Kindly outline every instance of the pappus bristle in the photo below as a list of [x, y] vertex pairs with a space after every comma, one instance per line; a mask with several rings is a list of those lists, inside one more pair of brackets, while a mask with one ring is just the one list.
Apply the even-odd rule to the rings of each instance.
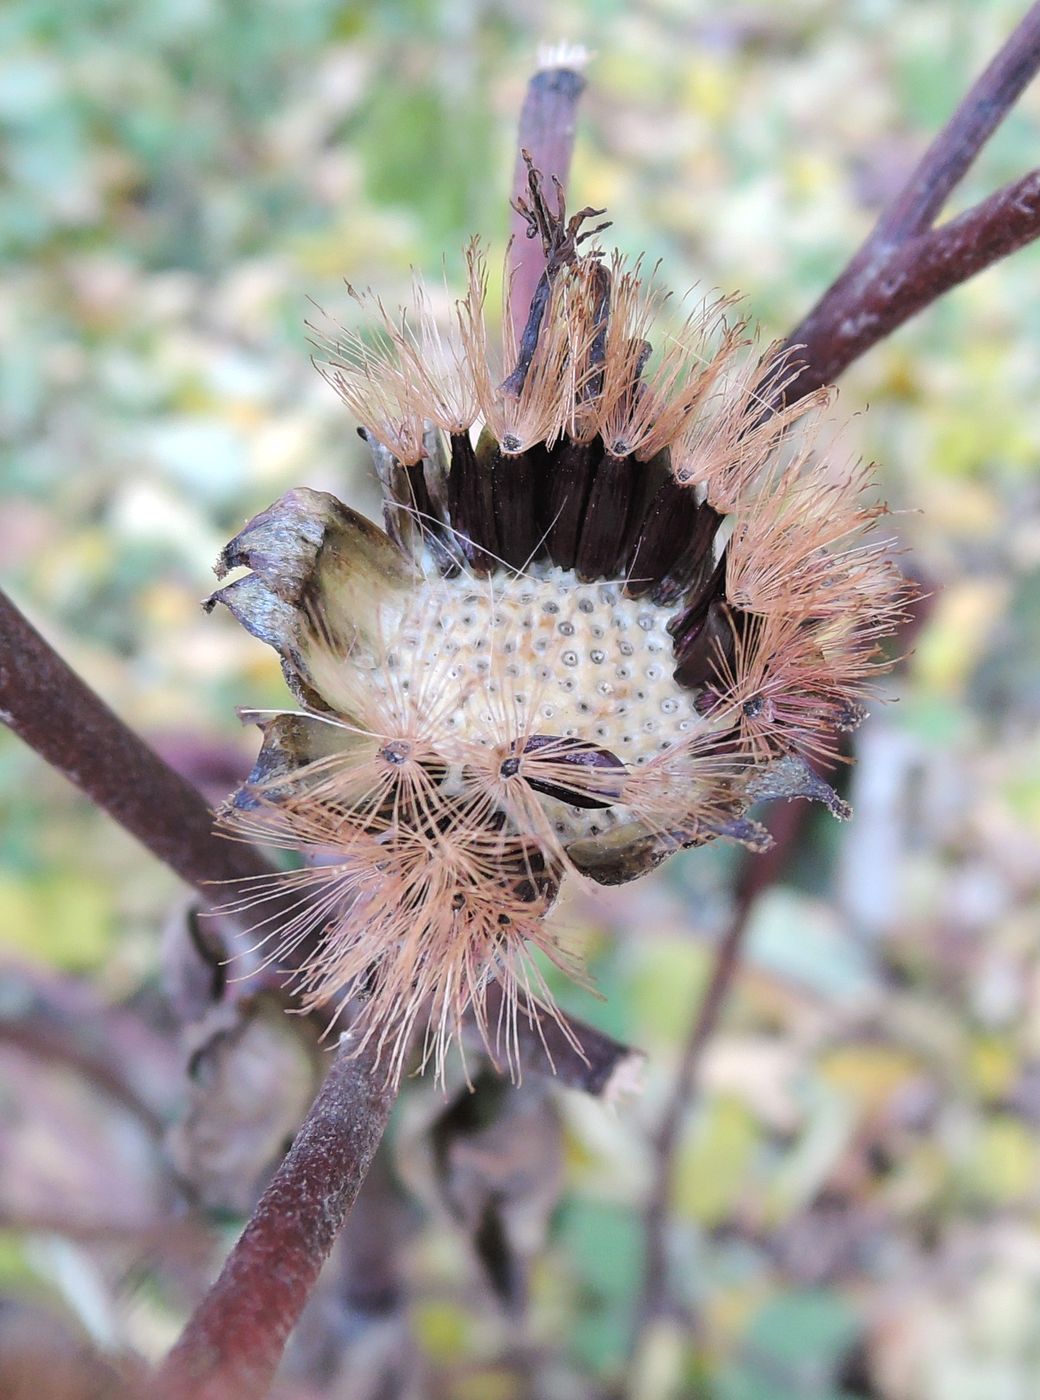
[[727, 339], [711, 368], [712, 380], [702, 402], [702, 411], [691, 417], [672, 445], [672, 468], [680, 484], [701, 485], [710, 504], [723, 514], [745, 510], [762, 475], [794, 425], [816, 413], [830, 398], [827, 388], [786, 407], [778, 397], [787, 381], [797, 376], [794, 353], [771, 347], [762, 355], [748, 354], [748, 342], [736, 336]]
[[870, 576], [891, 549], [889, 541], [864, 539], [865, 532], [885, 513], [885, 505], [864, 503], [863, 495], [870, 481], [870, 470], [861, 464], [842, 472], [825, 474], [819, 470], [809, 443], [790, 463], [759, 481], [748, 506], [741, 514], [728, 544], [727, 595], [736, 606], [759, 613], [774, 610], [814, 613], [846, 610], [858, 578]]
[[494, 353], [485, 320], [487, 273], [483, 251], [474, 243], [469, 250], [469, 290], [460, 310], [468, 357], [475, 381], [475, 390], [483, 419], [504, 454], [520, 454], [540, 443], [553, 444], [563, 430], [567, 401], [569, 343], [566, 322], [560, 311], [561, 292], [550, 291], [537, 343], [520, 384], [507, 384], [509, 368], [517, 363], [519, 349], [509, 305], [509, 276], [506, 272], [506, 308], [502, 321], [502, 351]]
[[741, 796], [747, 771], [746, 753], [731, 741], [735, 714], [722, 707], [706, 718], [699, 732], [651, 760], [645, 767], [631, 774], [623, 789], [625, 808], [646, 828], [679, 844], [707, 840], [741, 808]]
[[324, 379], [333, 387], [368, 436], [385, 448], [396, 461], [406, 466], [418, 465], [424, 454], [424, 404], [411, 376], [402, 367], [398, 348], [406, 313], [396, 328], [376, 297], [347, 287], [359, 307], [374, 311], [382, 322], [366, 336], [331, 322], [327, 328], [311, 325], [312, 341], [320, 356], [313, 361]]
[[647, 461], [676, 439], [715, 378], [709, 352], [713, 339], [726, 334], [725, 311], [731, 303], [725, 298], [708, 298], [673, 332], [663, 336], [664, 349], [658, 349], [651, 338], [671, 295], [655, 284], [656, 267], [644, 285], [641, 261], [628, 269], [617, 256], [611, 266], [611, 312], [606, 331], [601, 391], [596, 404], [597, 427], [607, 453], [618, 458], [634, 455], [639, 461]]

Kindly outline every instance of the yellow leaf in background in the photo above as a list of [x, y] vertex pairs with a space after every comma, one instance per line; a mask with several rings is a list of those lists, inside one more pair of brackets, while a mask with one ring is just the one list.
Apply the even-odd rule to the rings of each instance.
[[612, 51], [604, 50], [597, 58], [597, 79], [604, 94], [609, 93], [613, 98], [631, 101], [633, 106], [645, 104], [645, 96], [648, 91], [660, 90], [661, 74], [652, 57], [631, 47], [626, 46]]
[[953, 583], [936, 598], [933, 616], [919, 643], [911, 664], [918, 683], [924, 687], [945, 691], [959, 691], [975, 668], [979, 657], [1007, 606], [1009, 587], [1007, 580], [994, 578], [970, 578], [960, 583]]
[[926, 507], [929, 519], [929, 528], [941, 529], [945, 533], [975, 540], [980, 533], [990, 534], [1001, 528], [1002, 518], [1000, 503], [990, 488], [973, 479], [943, 479], [942, 488], [929, 496]]
[[81, 527], [63, 542], [60, 550], [53, 550], [43, 553], [37, 575], [38, 586], [47, 597], [54, 600], [79, 599], [85, 590], [106, 576], [112, 561], [112, 542], [103, 529], [92, 527]]
[[790, 161], [787, 172], [792, 192], [803, 197], [813, 197], [824, 192], [829, 193], [835, 188], [836, 172], [831, 162], [817, 155], [809, 153], [802, 153], [797, 155]]
[[1002, 789], [1002, 796], [1016, 825], [1040, 832], [1040, 748], [1034, 744], [1031, 748], [1022, 747], [1016, 756], [1012, 772], [1006, 777]]
[[1012, 1047], [992, 1036], [979, 1036], [972, 1040], [967, 1049], [967, 1067], [971, 1083], [984, 1098], [995, 1099], [1002, 1097], [1011, 1086], [1018, 1072], [1018, 1058]]
[[415, 217], [401, 210], [375, 212], [363, 209], [352, 209], [349, 218], [329, 225], [320, 232], [299, 234], [289, 240], [288, 251], [304, 280], [322, 279], [338, 284], [346, 269], [372, 265], [372, 248], [377, 248], [386, 268], [398, 263], [406, 274], [410, 262], [416, 258], [416, 250], [422, 243]]
[[630, 983], [629, 1004], [638, 1032], [639, 1044], [644, 1038], [675, 1047], [679, 1043], [689, 1022], [692, 1008], [696, 1006], [706, 979], [710, 950], [687, 940], [674, 939], [650, 942], [641, 950], [638, 965]]
[[683, 92], [683, 104], [710, 119], [722, 120], [731, 113], [736, 98], [735, 83], [738, 75], [732, 64], [728, 63], [724, 65], [702, 58], [690, 65]]
[[669, 1400], [677, 1394], [677, 1387], [681, 1382], [688, 1341], [682, 1329], [674, 1318], [657, 1319], [647, 1330], [642, 1339], [640, 1349], [633, 1362], [631, 1392], [642, 1400]]
[[171, 407], [182, 413], [208, 413], [219, 407], [220, 401], [214, 394], [213, 390], [198, 375], [192, 375], [181, 380], [171, 398]]
[[1021, 1120], [1007, 1114], [994, 1117], [983, 1124], [975, 1141], [965, 1169], [966, 1184], [975, 1198], [1001, 1205], [1007, 1204], [1035, 1191], [1040, 1163], [1040, 1148], [1032, 1132]]
[[608, 159], [592, 159], [579, 142], [579, 147], [575, 152], [572, 174], [572, 187], [584, 189], [589, 203], [597, 207], [618, 207], [621, 202], [621, 196], [627, 172], [622, 164]]
[[821, 1076], [832, 1087], [856, 1099], [866, 1111], [881, 1107], [899, 1087], [918, 1073], [919, 1068], [910, 1056], [893, 1046], [860, 1043], [840, 1047], [822, 1056], [819, 1066]]
[[748, 1168], [760, 1142], [760, 1128], [743, 1104], [734, 1098], [720, 1098], [708, 1102], [694, 1124], [690, 1139], [680, 1153], [674, 1204], [677, 1213], [691, 1218], [705, 1226], [716, 1224], [728, 1214], [745, 1188]]
[[225, 400], [222, 406], [223, 416], [236, 427], [244, 430], [266, 428], [268, 419], [265, 408], [256, 402], [243, 398]]
[[33, 1273], [31, 1265], [26, 1258], [26, 1243], [23, 1236], [13, 1231], [0, 1233], [0, 1284], [7, 1290], [31, 1280]]
[[198, 604], [188, 596], [183, 586], [173, 583], [165, 578], [160, 578], [153, 583], [144, 586], [139, 593], [139, 605], [142, 619], [148, 626], [167, 631], [182, 628], [197, 621]]
[[416, 1336], [423, 1349], [433, 1358], [448, 1359], [463, 1354], [469, 1349], [472, 1318], [463, 1307], [447, 1301], [425, 1301], [417, 1304], [412, 1313]]
[[523, 1400], [523, 1396], [529, 1394], [519, 1376], [504, 1369], [480, 1370], [456, 1379], [450, 1391], [450, 1400]]
[[111, 950], [114, 932], [112, 904], [106, 886], [91, 875], [68, 872], [49, 877], [25, 879], [11, 874], [0, 874], [0, 937], [5, 947], [27, 958], [72, 971], [84, 971], [96, 968]]

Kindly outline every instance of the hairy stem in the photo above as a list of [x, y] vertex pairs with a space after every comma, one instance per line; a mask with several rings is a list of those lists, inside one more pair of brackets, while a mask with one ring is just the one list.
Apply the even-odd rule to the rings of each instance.
[[336, 1238], [350, 1212], [385, 1129], [395, 1095], [372, 1049], [352, 1059], [342, 1047], [289, 1151], [260, 1200], [246, 1228], [158, 1374], [157, 1390], [163, 1400], [252, 1400], [267, 1393], [288, 1340]]

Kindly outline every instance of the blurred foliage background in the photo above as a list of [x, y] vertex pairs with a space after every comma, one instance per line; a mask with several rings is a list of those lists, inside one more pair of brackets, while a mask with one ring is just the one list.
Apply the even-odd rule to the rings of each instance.
[[[235, 705], [280, 705], [286, 696], [274, 659], [225, 616], [201, 614], [217, 550], [248, 516], [296, 484], [332, 490], [370, 511], [376, 498], [365, 453], [334, 394], [309, 367], [308, 302], [346, 314], [345, 276], [396, 301], [415, 267], [454, 279], [471, 232], [503, 245], [516, 115], [539, 42], [570, 39], [593, 49], [571, 189], [577, 202], [608, 206], [619, 246], [663, 260], [665, 281], [741, 290], [768, 337], [789, 330], [837, 271], [980, 67], [1022, 15], [1012, 0], [561, 1], [395, 0], [369, 5], [317, 0], [10, 0], [0, 14], [0, 240], [4, 262], [0, 325], [0, 574], [32, 619], [118, 712], [220, 795], [248, 765], [256, 739], [238, 729]], [[1040, 1387], [1040, 421], [1040, 249], [1033, 247], [965, 286], [856, 365], [841, 385], [846, 446], [878, 461], [898, 532], [934, 597], [915, 651], [860, 736], [848, 828], [814, 816], [797, 861], [756, 906], [746, 968], [706, 1066], [707, 1092], [686, 1125], [670, 1246], [692, 1325], [662, 1324], [644, 1357], [638, 1394], [736, 1400], [1028, 1400]], [[649, 1052], [645, 1092], [616, 1111], [561, 1091], [566, 1177], [535, 1267], [524, 1344], [544, 1359], [535, 1390], [508, 1358], [517, 1335], [474, 1281], [472, 1260], [436, 1214], [410, 1240], [409, 1321], [432, 1394], [456, 1398], [609, 1394], [623, 1367], [637, 1282], [651, 1131], [666, 1096], [685, 1027], [730, 908], [730, 857], [708, 850], [675, 861], [653, 881], [569, 906], [605, 1001], [565, 990], [565, 1005]], [[0, 1049], [0, 1289], [57, 1310], [100, 1345], [158, 1355], [176, 1333], [191, 1291], [165, 1278], [148, 1235], [159, 1207], [141, 1130], [76, 1079], [12, 1044]], [[184, 896], [174, 879], [16, 742], [0, 733], [0, 928], [8, 964], [6, 1011], [33, 985], [72, 976], [90, 997], [68, 1003], [70, 1017], [159, 1003], [161, 929]], [[957, 198], [960, 208], [1036, 163], [1040, 91], [1033, 87], [993, 140]]]

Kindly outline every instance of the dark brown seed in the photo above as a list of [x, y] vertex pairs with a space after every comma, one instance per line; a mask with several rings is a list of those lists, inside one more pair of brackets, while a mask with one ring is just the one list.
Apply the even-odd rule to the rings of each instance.
[[534, 844], [525, 844], [518, 847], [514, 846], [508, 853], [504, 853], [501, 866], [502, 883], [517, 898], [524, 902], [531, 903], [540, 899], [553, 900], [558, 892], [560, 871], [555, 865], [549, 866], [544, 852]]
[[542, 480], [545, 468], [544, 450], [540, 445], [526, 452], [504, 453], [492, 439], [486, 447], [483, 433], [476, 453], [482, 466], [487, 460], [493, 483], [493, 499], [500, 558], [515, 569], [523, 568], [541, 554], [542, 534], [539, 518], [538, 503], [542, 495]]
[[660, 492], [673, 480], [669, 450], [665, 448], [646, 463], [634, 462], [634, 487], [632, 503], [615, 570], [620, 575], [631, 576], [631, 569], [648, 517]]
[[725, 600], [726, 572], [726, 554], [725, 549], [709, 575], [687, 595], [685, 608], [668, 622], [667, 629], [674, 639], [673, 646], [677, 659], [681, 660], [685, 648], [699, 628], [711, 602], [717, 599]]
[[598, 439], [580, 443], [565, 439], [548, 458], [542, 513], [542, 520], [549, 556], [553, 563], [564, 569], [573, 569], [577, 558], [578, 545], [590, 490], [597, 467], [602, 458], [602, 447]]
[[[547, 735], [534, 735], [514, 745], [515, 753], [503, 761], [500, 772], [504, 778], [520, 774], [533, 790], [571, 805], [590, 810], [604, 809], [613, 805], [621, 797], [621, 785], [626, 773], [625, 765], [611, 751], [597, 747], [579, 739]], [[595, 793], [586, 792], [563, 783], [550, 781], [537, 776], [540, 756], [543, 762], [575, 767], [577, 773], [595, 771], [608, 781]]]
[[712, 548], [714, 539], [723, 517], [706, 501], [698, 506], [693, 522], [685, 538], [685, 545], [651, 591], [651, 600], [659, 606], [669, 606], [677, 601], [701, 579], [708, 579], [712, 571]]
[[498, 552], [498, 542], [494, 510], [492, 477], [490, 472], [479, 463], [468, 433], [451, 435], [451, 464], [448, 483], [450, 522], [457, 534], [458, 542], [469, 566], [478, 573], [487, 573], [494, 569]]
[[458, 546], [430, 492], [424, 464], [420, 463], [416, 466], [403, 469], [407, 472], [411, 511], [415, 524], [430, 550], [442, 575], [457, 572], [461, 562]]
[[708, 606], [703, 620], [689, 637], [674, 675], [676, 682], [682, 686], [692, 689], [721, 678], [722, 673], [734, 664], [736, 642], [743, 615], [732, 609], [723, 600], [715, 599]]
[[607, 453], [596, 471], [589, 495], [581, 530], [576, 560], [578, 577], [585, 583], [606, 576], [614, 576], [619, 570], [628, 524], [637, 490], [637, 465], [632, 457], [619, 458]]
[[638, 541], [630, 564], [625, 593], [637, 598], [645, 595], [667, 575], [694, 532], [699, 508], [693, 491], [672, 480], [665, 483], [656, 494], [643, 520]]

